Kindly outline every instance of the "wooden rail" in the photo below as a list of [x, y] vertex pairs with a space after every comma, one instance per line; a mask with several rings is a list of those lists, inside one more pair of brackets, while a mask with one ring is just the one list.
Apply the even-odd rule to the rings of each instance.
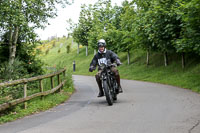
[[[25, 79], [16, 80], [8, 82], [0, 83], [0, 89], [2, 89], [2, 87], [11, 86], [13, 85], [24, 84], [24, 97], [19, 99], [14, 100], [6, 103], [4, 103], [0, 105], [0, 111], [2, 111], [6, 109], [11, 107], [20, 103], [24, 103], [24, 107], [26, 108], [27, 106], [26, 101], [27, 101], [40, 96], [42, 98], [47, 95], [51, 94], [57, 91], [57, 90], [61, 91], [61, 89], [64, 85], [66, 81], [66, 80], [61, 81], [60, 76], [60, 74], [63, 74], [63, 79], [65, 79], [65, 76], [66, 68], [65, 68], [51, 74], [43, 75], [39, 76]], [[39, 82], [39, 86], [40, 92], [32, 95], [31, 96], [27, 96], [27, 83], [29, 82], [36, 81], [38, 80]], [[42, 80], [46, 78], [50, 78], [51, 84], [51, 90], [46, 91], [44, 92], [42, 81]], [[57, 76], [58, 82], [58, 86], [54, 87], [54, 82], [53, 77], [56, 76]]]

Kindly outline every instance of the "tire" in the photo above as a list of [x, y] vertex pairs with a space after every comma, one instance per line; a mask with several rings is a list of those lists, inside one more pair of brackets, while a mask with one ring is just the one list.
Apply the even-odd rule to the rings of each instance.
[[113, 98], [110, 91], [109, 87], [106, 80], [103, 81], [103, 86], [106, 98], [108, 105], [111, 105], [109, 106], [113, 105]]
[[[117, 95], [115, 91], [113, 95], [113, 100], [116, 101], [117, 99]], [[112, 86], [116, 89], [118, 86], [115, 80], [114, 82], [114, 86]]]

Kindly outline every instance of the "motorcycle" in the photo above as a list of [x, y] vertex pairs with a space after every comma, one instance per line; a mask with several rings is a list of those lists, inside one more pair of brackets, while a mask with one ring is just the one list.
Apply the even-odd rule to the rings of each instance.
[[113, 105], [113, 102], [117, 100], [117, 93], [118, 95], [117, 91], [118, 85], [113, 72], [111, 70], [112, 67], [117, 65], [113, 64], [112, 65], [110, 61], [110, 64], [109, 62], [107, 63], [102, 63], [100, 64], [100, 68], [102, 71], [100, 75], [101, 83], [102, 83], [102, 87], [104, 91], [104, 94], [106, 98], [108, 105], [111, 105], [109, 106]]

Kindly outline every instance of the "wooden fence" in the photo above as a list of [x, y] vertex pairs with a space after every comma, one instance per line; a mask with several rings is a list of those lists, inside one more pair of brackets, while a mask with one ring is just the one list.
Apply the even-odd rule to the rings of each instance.
[[[21, 84], [23, 84], [24, 88], [24, 97], [22, 98], [13, 100], [6, 103], [1, 104], [0, 107], [0, 111], [2, 111], [6, 109], [16, 105], [20, 103], [24, 103], [25, 109], [27, 106], [26, 101], [27, 103], [27, 101], [40, 96], [42, 98], [47, 95], [51, 94], [57, 91], [57, 90], [61, 91], [61, 89], [64, 85], [66, 81], [65, 78], [65, 76], [66, 68], [65, 68], [51, 74], [43, 75], [39, 76], [30, 78], [16, 80], [9, 82], [0, 83], [0, 89], [2, 89], [2, 87], [11, 86]], [[39, 88], [40, 92], [38, 93], [32, 94], [34, 95], [27, 96], [27, 83], [34, 81], [39, 81]], [[42, 80], [48, 78], [50, 78], [51, 84], [51, 89], [47, 91], [44, 91], [43, 87], [43, 83]], [[53, 78], [56, 76], [57, 76], [58, 86], [54, 87], [54, 82]], [[63, 74], [63, 80], [61, 80], [60, 75], [61, 74]]]

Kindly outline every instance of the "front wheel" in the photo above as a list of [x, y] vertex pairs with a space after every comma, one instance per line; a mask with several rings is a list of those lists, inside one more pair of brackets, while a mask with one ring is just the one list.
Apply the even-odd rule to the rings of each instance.
[[116, 90], [118, 87], [118, 85], [116, 81], [114, 81], [113, 90], [114, 91], [113, 94], [113, 100], [115, 100], [116, 102], [117, 98], [117, 94]]
[[106, 99], [108, 103], [108, 105], [113, 105], [113, 98], [109, 88], [108, 84], [106, 80], [103, 81], [103, 86], [106, 98]]

